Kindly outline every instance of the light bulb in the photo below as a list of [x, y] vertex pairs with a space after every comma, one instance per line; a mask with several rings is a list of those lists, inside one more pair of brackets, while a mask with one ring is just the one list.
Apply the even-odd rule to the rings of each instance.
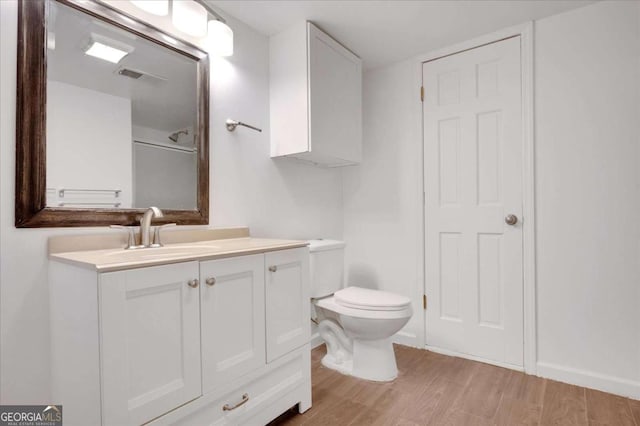
[[210, 54], [220, 56], [233, 56], [233, 32], [231, 28], [223, 22], [216, 20], [212, 20], [208, 22], [208, 30], [207, 37], [205, 41], [206, 48]]
[[208, 15], [206, 9], [201, 5], [189, 0], [174, 0], [173, 2], [172, 21], [176, 28], [185, 33], [194, 37], [203, 37], [207, 31], [207, 19]]

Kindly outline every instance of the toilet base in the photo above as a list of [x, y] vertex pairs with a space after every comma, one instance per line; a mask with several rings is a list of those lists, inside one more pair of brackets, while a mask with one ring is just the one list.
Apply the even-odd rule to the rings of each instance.
[[337, 371], [343, 374], [352, 376], [371, 381], [385, 382], [394, 380], [398, 375], [396, 360], [391, 338], [376, 340], [353, 340], [353, 358], [348, 360], [339, 361], [328, 353], [322, 359], [322, 364], [326, 367]]
[[334, 357], [327, 353], [321, 360], [322, 365], [328, 368], [339, 372], [345, 375], [352, 375], [353, 367], [353, 360], [351, 359], [344, 361], [338, 362]]
[[353, 368], [352, 375], [367, 380], [384, 382], [394, 380], [398, 374], [396, 360], [391, 338], [376, 340], [354, 340], [353, 345]]

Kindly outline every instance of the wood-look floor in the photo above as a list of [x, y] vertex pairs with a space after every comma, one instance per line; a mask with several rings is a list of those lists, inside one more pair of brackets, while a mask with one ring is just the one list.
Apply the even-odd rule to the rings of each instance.
[[583, 425], [640, 426], [640, 402], [601, 392], [536, 377], [486, 364], [412, 348], [395, 345], [399, 376], [393, 383], [376, 383], [342, 375], [321, 365], [320, 361], [325, 352], [324, 345], [312, 351], [313, 407], [303, 415], [291, 410], [272, 422], [270, 426], [283, 425], [466, 425]]

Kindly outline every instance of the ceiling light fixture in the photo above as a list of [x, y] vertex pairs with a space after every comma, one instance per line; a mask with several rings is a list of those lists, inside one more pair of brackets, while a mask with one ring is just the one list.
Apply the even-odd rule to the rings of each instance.
[[91, 56], [113, 63], [119, 63], [121, 59], [125, 57], [129, 52], [124, 50], [119, 49], [102, 43], [94, 40], [93, 39], [86, 50], [85, 48], [85, 54]]
[[206, 35], [207, 31], [207, 24], [208, 14], [206, 9], [201, 4], [187, 0], [173, 0], [172, 22], [177, 29], [193, 37], [202, 37]]
[[[201, 41], [206, 50], [213, 55], [224, 57], [233, 55], [234, 38], [232, 29], [227, 25], [225, 19], [219, 14], [204, 0], [173, 0], [171, 17], [173, 25], [179, 30], [193, 37], [200, 38], [206, 36]], [[143, 10], [153, 14], [163, 16], [169, 14], [169, 0], [129, 0], [133, 4]], [[167, 40], [174, 45], [176, 40]]]
[[207, 27], [207, 37], [202, 41], [207, 51], [212, 54], [218, 56], [232, 56], [234, 43], [232, 30], [226, 23], [225, 19], [219, 14], [204, 0], [194, 0], [204, 7], [208, 13], [214, 18], [209, 21]]
[[169, 0], [130, 0], [131, 3], [140, 9], [152, 14], [159, 16], [167, 16], [169, 9]]
[[233, 30], [225, 23], [218, 20], [210, 20], [208, 23], [208, 31], [205, 43], [206, 48], [211, 54], [224, 57], [231, 56], [233, 55], [233, 50], [234, 46], [233, 41]]

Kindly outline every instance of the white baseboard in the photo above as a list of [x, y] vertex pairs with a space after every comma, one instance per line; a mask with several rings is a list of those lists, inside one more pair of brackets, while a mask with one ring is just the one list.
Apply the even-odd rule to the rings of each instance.
[[635, 399], [640, 399], [640, 382], [602, 374], [562, 366], [543, 362], [537, 362], [537, 371], [539, 376], [550, 379], [575, 385], [599, 390]]
[[445, 355], [458, 357], [471, 360], [493, 365], [500, 367], [518, 371], [524, 372], [523, 366], [519, 366], [511, 364], [490, 360], [484, 358], [466, 354], [446, 349], [428, 345], [425, 345], [426, 350]]
[[[544, 362], [537, 362], [537, 376], [566, 383], [610, 393], [638, 400], [640, 400], [640, 381], [635, 381], [613, 376], [586, 371]], [[497, 362], [466, 354], [434, 346], [426, 345], [424, 349], [445, 355], [458, 357], [468, 359], [518, 371], [524, 371], [523, 367], [515, 365]], [[403, 333], [397, 333], [393, 339], [395, 343], [416, 347], [412, 342], [411, 334]]]
[[401, 331], [397, 333], [391, 338], [393, 342], [401, 345], [413, 347], [420, 348], [416, 334], [405, 332], [406, 331]]

